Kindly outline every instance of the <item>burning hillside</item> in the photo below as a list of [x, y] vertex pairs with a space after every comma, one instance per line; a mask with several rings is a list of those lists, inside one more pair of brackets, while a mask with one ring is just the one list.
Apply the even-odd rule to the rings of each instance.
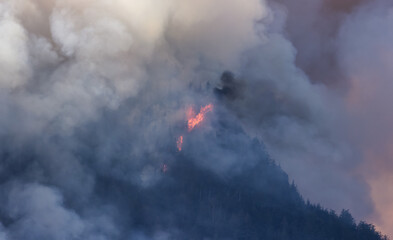
[[[187, 111], [187, 123], [188, 131], [190, 132], [196, 127], [201, 124], [202, 124], [206, 117], [206, 115], [207, 113], [212, 111], [213, 109], [213, 105], [211, 104], [209, 104], [201, 108], [200, 111], [197, 115], [195, 112], [193, 108], [194, 107], [189, 107]], [[178, 151], [182, 151], [182, 148], [184, 139], [183, 135], [182, 135], [177, 138], [177, 142], [176, 143]]]
[[[349, 208], [359, 220], [373, 215], [375, 211], [368, 184], [363, 175], [354, 173], [365, 158], [357, 150], [368, 142], [358, 141], [356, 128], [348, 130], [349, 119], [362, 113], [362, 80], [375, 77], [364, 70], [374, 66], [379, 81], [390, 75], [378, 67], [389, 66], [389, 51], [373, 50], [374, 35], [384, 39], [379, 25], [389, 30], [389, 10], [379, 20], [371, 15], [390, 8], [371, 6], [372, 12], [365, 11], [353, 4], [345, 4], [345, 12], [336, 13], [341, 5], [331, 3], [339, 0], [316, 0], [301, 4], [303, 0], [161, 0], [157, 1], [141, 0], [0, 0], [0, 240], [213, 240], [257, 239], [278, 240], [380, 240], [384, 238], [370, 224], [355, 221], [346, 209], [339, 215], [303, 200], [294, 183], [288, 184], [293, 178], [306, 198], [338, 211]], [[308, 77], [322, 75], [314, 68], [326, 73], [340, 69], [346, 72], [326, 76], [346, 76], [358, 79], [356, 90], [337, 89], [321, 80]], [[321, 16], [319, 8], [325, 14], [332, 14], [334, 24], [340, 23], [355, 10], [360, 12], [340, 30], [324, 20], [310, 21]], [[358, 58], [364, 45], [368, 55], [382, 54], [381, 58]], [[367, 86], [367, 90], [381, 89], [381, 101], [387, 99], [391, 91]], [[346, 107], [352, 104], [359, 110], [345, 114]], [[363, 26], [376, 31], [376, 35], [363, 33]], [[391, 41], [381, 41], [384, 50], [389, 49]], [[388, 117], [374, 126], [384, 126], [390, 122]], [[325, 53], [339, 48], [341, 56]], [[362, 16], [369, 14], [370, 20], [364, 25]], [[366, 116], [383, 116], [377, 111]], [[302, 43], [309, 33], [311, 40]], [[344, 34], [353, 32], [360, 38]], [[374, 64], [363, 59], [376, 59]], [[301, 21], [292, 21], [292, 17], [299, 17]], [[300, 31], [286, 28], [293, 25]]]

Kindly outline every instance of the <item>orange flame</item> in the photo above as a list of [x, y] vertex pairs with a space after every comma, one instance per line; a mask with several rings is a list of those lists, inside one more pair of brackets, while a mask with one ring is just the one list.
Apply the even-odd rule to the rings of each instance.
[[[195, 116], [194, 110], [191, 108], [189, 109], [187, 114], [188, 116], [188, 131], [191, 131], [204, 120], [205, 116], [205, 114], [213, 110], [213, 106], [212, 104], [208, 104], [207, 106], [201, 107], [200, 112]], [[193, 116], [195, 117], [192, 117]]]
[[[207, 106], [201, 107], [200, 112], [196, 115], [192, 107], [190, 107], [187, 111], [187, 116], [188, 122], [187, 120], [188, 127], [188, 131], [191, 131], [202, 122], [205, 118], [206, 113], [207, 113], [213, 110], [213, 106], [212, 104], [208, 104]], [[183, 141], [183, 135], [178, 137], [176, 143], [178, 151], [180, 152], [182, 151]]]
[[180, 136], [177, 140], [177, 148], [179, 152], [182, 151], [183, 140], [183, 136]]

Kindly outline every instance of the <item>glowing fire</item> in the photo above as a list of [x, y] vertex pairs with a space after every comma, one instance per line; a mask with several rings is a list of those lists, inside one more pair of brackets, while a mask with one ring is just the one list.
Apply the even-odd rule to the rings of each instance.
[[177, 140], [177, 147], [178, 151], [181, 151], [182, 150], [183, 140], [183, 136], [180, 136]]
[[[205, 118], [206, 113], [207, 113], [213, 110], [213, 105], [211, 104], [209, 104], [201, 108], [199, 114], [195, 114], [195, 112], [192, 107], [189, 108], [187, 112], [187, 121], [188, 129], [189, 133], [191, 131], [202, 122]], [[176, 141], [178, 151], [180, 152], [182, 151], [183, 141], [184, 140], [183, 135], [177, 138], [177, 143]]]
[[[207, 106], [201, 107], [200, 112], [195, 116], [195, 114], [192, 108], [189, 109], [188, 114], [188, 130], [191, 131], [205, 119], [205, 114], [213, 110], [213, 106], [212, 104], [208, 104]], [[194, 117], [192, 117], [193, 115]]]

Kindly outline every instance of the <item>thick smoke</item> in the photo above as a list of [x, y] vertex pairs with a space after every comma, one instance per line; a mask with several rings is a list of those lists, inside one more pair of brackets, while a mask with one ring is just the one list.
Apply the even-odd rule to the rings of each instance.
[[392, 207], [391, 203], [392, 193], [388, 189], [391, 184], [392, 154], [391, 147], [393, 134], [390, 126], [393, 120], [391, 102], [392, 84], [390, 80], [392, 73], [391, 66], [393, 49], [390, 44], [393, 36], [392, 27], [393, 21], [392, 14], [393, 4], [389, 1], [375, 1], [361, 7], [347, 19], [340, 32], [339, 39], [340, 64], [349, 80], [351, 87], [345, 102], [348, 107], [348, 116], [353, 122], [350, 128], [352, 140], [361, 151], [366, 161], [362, 165], [360, 170], [371, 187], [371, 194], [377, 210], [376, 218], [382, 228], [392, 236]]
[[[227, 106], [237, 114], [250, 135], [260, 136], [267, 145], [270, 153], [297, 182], [301, 191], [306, 197], [337, 210], [348, 205], [358, 218], [365, 218], [372, 214], [373, 208], [368, 187], [362, 175], [357, 172], [362, 162], [362, 155], [351, 141], [350, 131], [346, 129], [349, 120], [346, 115], [347, 109], [343, 104], [348, 84], [346, 79], [337, 79], [339, 75], [345, 75], [339, 64], [340, 59], [336, 50], [339, 44], [338, 33], [344, 19], [343, 14], [356, 7], [356, 3], [346, 4], [344, 10], [333, 2], [313, 1], [309, 9], [298, 9], [299, 5], [291, 1], [273, 1], [271, 15], [262, 22], [270, 22], [266, 42], [247, 51], [242, 57], [241, 69], [232, 77], [228, 84], [225, 76], [222, 80], [222, 89], [236, 89], [227, 94]], [[331, 82], [327, 82], [325, 71], [336, 75]], [[326, 58], [333, 58], [334, 64], [325, 62]], [[304, 25], [303, 22], [314, 22], [315, 25]], [[315, 77], [312, 71], [318, 71], [320, 77]], [[301, 34], [302, 30], [311, 34]], [[294, 44], [286, 39], [292, 39]]]
[[[44, 0], [8, 0], [0, 2], [0, 98], [2, 103], [0, 109], [0, 189], [1, 193], [0, 216], [0, 239], [163, 239], [168, 239], [179, 234], [180, 229], [158, 229], [148, 235], [141, 229], [127, 229], [126, 223], [131, 223], [138, 209], [127, 208], [127, 214], [118, 210], [132, 197], [132, 189], [143, 191], [163, 181], [161, 170], [164, 163], [170, 166], [174, 159], [176, 137], [183, 133], [186, 108], [190, 106], [198, 107], [211, 102], [217, 103], [215, 114], [210, 115], [212, 120], [187, 143], [197, 166], [207, 169], [220, 177], [238, 174], [256, 165], [255, 152], [227, 154], [224, 146], [207, 139], [220, 115], [236, 126], [241, 125], [250, 136], [258, 138], [266, 144], [267, 149], [297, 183], [304, 196], [334, 209], [349, 208], [359, 218], [367, 218], [374, 212], [370, 198], [378, 189], [372, 188], [371, 196], [362, 171], [364, 152], [357, 150], [368, 145], [368, 141], [358, 143], [357, 129], [367, 128], [368, 119], [373, 122], [380, 114], [378, 107], [388, 100], [389, 89], [383, 86], [388, 76], [387, 67], [374, 62], [368, 64], [369, 56], [377, 53], [387, 57], [380, 62], [387, 64], [389, 47], [383, 34], [389, 31], [389, 11], [377, 2], [358, 9], [365, 1], [341, 5], [333, 1], [316, 1], [307, 11], [284, 1], [190, 0], [139, 1], [120, 0], [112, 1], [76, 0], [66, 1]], [[363, 96], [373, 96], [377, 93], [361, 93], [365, 84], [370, 92], [375, 85], [368, 83], [370, 76], [379, 81], [375, 91], [381, 90], [381, 98], [365, 105]], [[105, 194], [110, 181], [120, 181], [131, 189], [124, 193], [120, 188], [117, 198]], [[254, 161], [238, 163], [238, 157], [247, 153]], [[362, 29], [365, 24], [380, 38], [375, 39]], [[300, 17], [309, 24], [302, 29], [295, 24]], [[228, 139], [228, 144], [242, 143], [243, 135], [239, 134], [238, 139]], [[384, 128], [390, 120], [388, 116], [377, 128], [385, 134]], [[364, 112], [372, 108], [376, 112], [371, 119]], [[323, 22], [320, 11], [330, 17]], [[352, 127], [352, 120], [363, 118]], [[384, 42], [387, 47], [374, 49]], [[113, 206], [104, 199], [112, 199]], [[316, 22], [313, 26], [307, 16]], [[387, 139], [378, 135], [381, 142]], [[315, 25], [324, 27], [315, 30]], [[216, 87], [216, 95], [211, 94]]]
[[[310, 81], [316, 83], [322, 83], [327, 86], [331, 95], [328, 100], [335, 103], [335, 109], [342, 109], [329, 113], [339, 117], [330, 128], [329, 132], [337, 136], [331, 140], [337, 143], [343, 141], [340, 146], [348, 145], [350, 152], [340, 164], [339, 168], [349, 172], [343, 176], [351, 175], [362, 178], [369, 187], [369, 193], [376, 211], [371, 218], [387, 233], [392, 234], [390, 202], [391, 196], [387, 188], [391, 180], [389, 174], [391, 167], [390, 160], [391, 156], [390, 145], [392, 136], [389, 125], [391, 121], [390, 111], [388, 105], [390, 101], [390, 84], [388, 79], [391, 74], [389, 68], [391, 48], [389, 44], [391, 33], [390, 29], [392, 4], [388, 1], [351, 0], [343, 1], [330, 0], [310, 1], [293, 1], [279, 0], [271, 2], [285, 8], [287, 13], [287, 24], [284, 33], [297, 49], [296, 64], [310, 77]], [[344, 181], [352, 190], [360, 185], [356, 182]], [[363, 192], [360, 196], [366, 196], [367, 192]], [[358, 201], [352, 202], [348, 203], [354, 205]], [[360, 209], [354, 212], [361, 213]], [[291, 173], [291, 168], [286, 169]], [[315, 173], [320, 174], [320, 170]]]
[[370, 0], [314, 0], [316, 1], [304, 0], [291, 1], [287, 0], [274, 0], [272, 2], [284, 5], [286, 9], [288, 19], [286, 29], [286, 35], [298, 51], [296, 57], [296, 63], [300, 68], [306, 72], [312, 82], [321, 82], [329, 86], [335, 85], [339, 85], [340, 89], [335, 89], [341, 92], [346, 90], [347, 81], [345, 75], [342, 71], [338, 58], [339, 49], [337, 37], [344, 20], [360, 5]]

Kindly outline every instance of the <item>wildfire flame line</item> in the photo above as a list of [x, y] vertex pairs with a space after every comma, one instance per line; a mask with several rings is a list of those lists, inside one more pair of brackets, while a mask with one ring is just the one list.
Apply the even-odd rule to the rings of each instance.
[[[201, 107], [200, 112], [196, 115], [192, 107], [189, 108], [187, 112], [187, 123], [188, 131], [190, 132], [204, 120], [205, 118], [206, 113], [210, 112], [213, 110], [213, 106], [212, 104], [208, 104], [207, 106]], [[183, 136], [179, 136], [176, 142], [177, 148], [179, 152], [182, 151], [183, 142], [184, 138]]]
[[183, 140], [183, 136], [180, 136], [177, 140], [177, 148], [179, 152], [182, 151]]
[[[205, 114], [213, 110], [213, 106], [212, 104], [208, 104], [207, 106], [201, 107], [200, 112], [194, 117], [189, 116], [188, 123], [188, 131], [191, 131], [205, 119]], [[193, 112], [192, 108], [190, 112], [189, 110], [189, 115], [194, 115]]]

